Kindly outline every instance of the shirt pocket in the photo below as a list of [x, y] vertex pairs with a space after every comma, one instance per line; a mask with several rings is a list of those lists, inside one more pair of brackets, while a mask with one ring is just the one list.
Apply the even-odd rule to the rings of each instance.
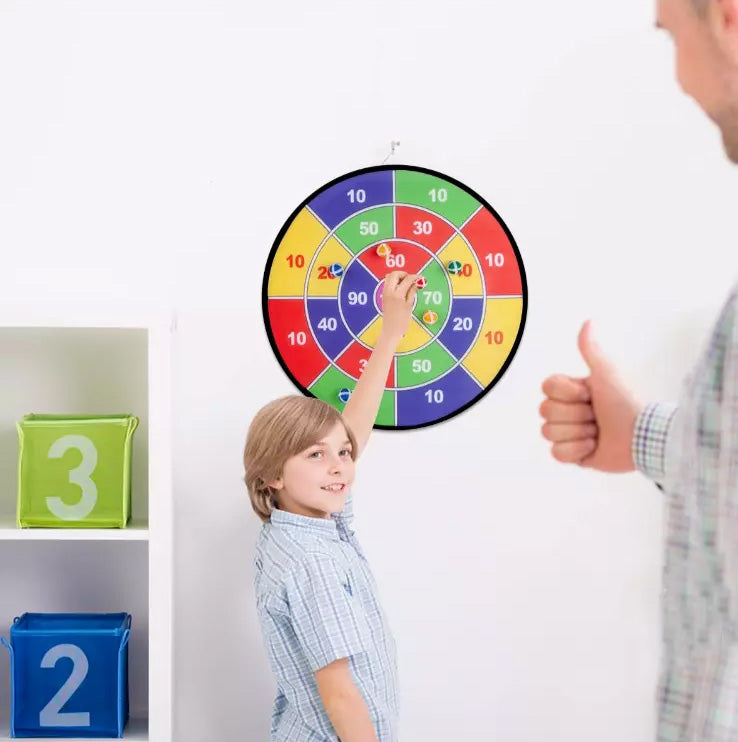
[[341, 581], [343, 587], [350, 599], [354, 599], [356, 595], [355, 582], [352, 575], [350, 571], [348, 571], [342, 576]]

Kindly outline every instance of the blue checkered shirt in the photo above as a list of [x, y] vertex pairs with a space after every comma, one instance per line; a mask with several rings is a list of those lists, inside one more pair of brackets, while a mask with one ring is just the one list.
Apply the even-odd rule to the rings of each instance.
[[666, 533], [662, 601], [663, 645], [658, 700], [658, 741], [663, 742], [736, 742], [738, 738], [738, 285], [722, 310], [705, 350], [687, 381], [678, 406], [648, 405], [638, 417], [633, 444], [634, 459], [638, 468], [662, 486], [666, 497]]
[[263, 525], [257, 544], [255, 588], [257, 607], [264, 641], [277, 686], [272, 715], [271, 742], [337, 742], [338, 738], [322, 703], [314, 675], [317, 670], [341, 658], [348, 658], [353, 679], [365, 701], [379, 742], [397, 742], [398, 688], [395, 644], [379, 601], [375, 582], [366, 559], [352, 529], [353, 516], [352, 499], [350, 494], [343, 512], [328, 519], [312, 518], [277, 510], [272, 513], [271, 522]]

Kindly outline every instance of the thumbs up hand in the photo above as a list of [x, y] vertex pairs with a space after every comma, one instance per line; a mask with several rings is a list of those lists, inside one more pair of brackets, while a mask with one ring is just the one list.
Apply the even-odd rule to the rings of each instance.
[[626, 472], [635, 469], [631, 449], [636, 419], [642, 408], [621, 381], [616, 371], [593, 338], [589, 320], [581, 328], [578, 338], [579, 350], [590, 371], [588, 378], [579, 379], [563, 375], [551, 375], [541, 385], [546, 398], [540, 406], [540, 413], [545, 421], [541, 428], [542, 436], [553, 444], [551, 450], [555, 459], [565, 463], [573, 463], [607, 472]]

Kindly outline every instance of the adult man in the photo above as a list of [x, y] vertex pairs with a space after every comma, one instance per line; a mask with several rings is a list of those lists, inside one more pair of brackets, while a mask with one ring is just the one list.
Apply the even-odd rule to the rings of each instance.
[[[620, 381], [615, 370], [592, 339], [588, 322], [580, 330], [578, 345], [591, 373], [585, 380], [556, 374], [543, 381], [542, 435], [551, 442], [555, 459], [609, 472], [642, 471], [662, 486], [668, 505], [664, 574], [663, 622], [664, 642], [659, 693], [658, 739], [662, 742], [735, 742], [738, 738], [738, 284], [720, 313], [705, 350], [686, 384], [679, 407], [639, 404]], [[738, 0], [659, 0], [656, 23], [673, 37], [676, 54], [676, 74], [679, 84], [720, 128], [727, 157], [738, 164]]]

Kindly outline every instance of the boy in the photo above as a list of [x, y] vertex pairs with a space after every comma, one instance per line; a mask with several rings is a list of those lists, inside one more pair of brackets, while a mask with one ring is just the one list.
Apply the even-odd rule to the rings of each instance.
[[247, 486], [254, 510], [264, 523], [257, 545], [255, 590], [261, 629], [278, 689], [272, 713], [271, 741], [281, 742], [397, 742], [398, 701], [395, 644], [376, 594], [376, 586], [367, 561], [352, 530], [352, 496], [355, 462], [371, 434], [394, 353], [410, 321], [415, 297], [417, 276], [396, 271], [386, 276], [383, 294], [383, 321], [379, 339], [342, 415], [324, 401], [298, 396], [277, 399], [258, 412], [249, 429], [244, 454]]

